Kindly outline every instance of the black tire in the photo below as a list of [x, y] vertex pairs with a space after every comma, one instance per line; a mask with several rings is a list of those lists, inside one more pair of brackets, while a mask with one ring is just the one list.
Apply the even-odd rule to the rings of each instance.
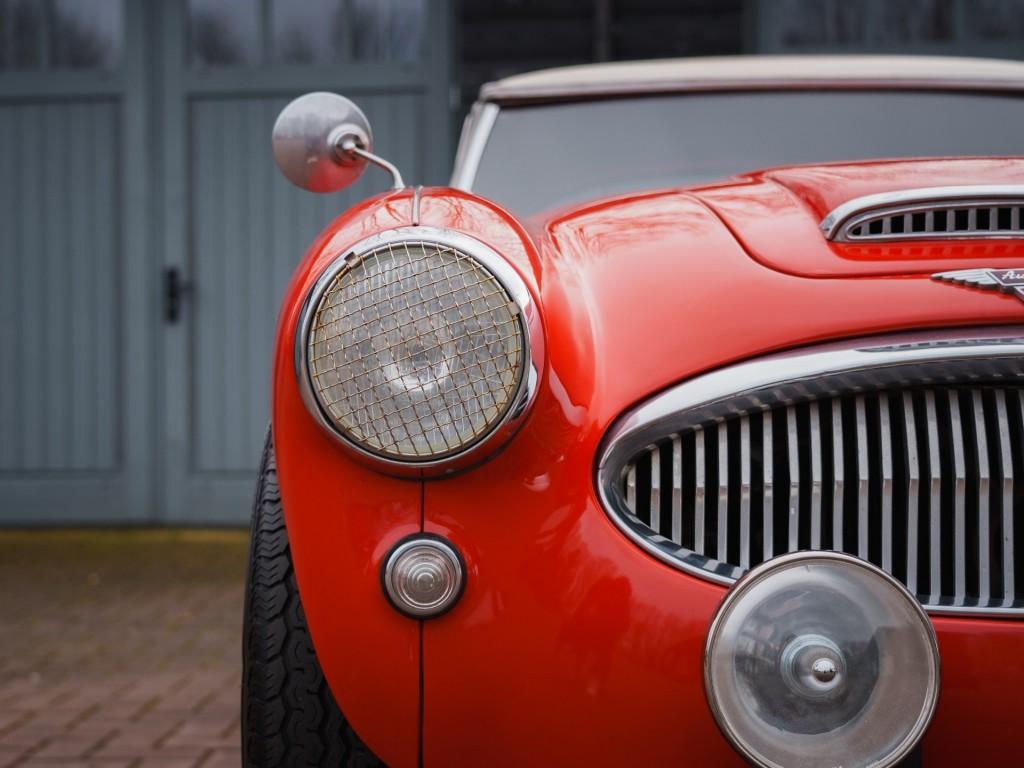
[[241, 731], [243, 767], [262, 768], [323, 766], [361, 768], [383, 765], [356, 736], [331, 694], [314, 651], [295, 579], [279, 491], [272, 439], [268, 433], [261, 466], [250, 530], [250, 545], [243, 626], [243, 670], [241, 708]]

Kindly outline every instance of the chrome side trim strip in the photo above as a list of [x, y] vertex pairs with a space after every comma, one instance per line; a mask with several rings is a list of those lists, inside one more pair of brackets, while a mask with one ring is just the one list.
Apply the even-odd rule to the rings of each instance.
[[[883, 214], [895, 215], [922, 212], [928, 214], [938, 210], [960, 206], [1006, 205], [1010, 201], [1024, 203], [1024, 185], [965, 185], [956, 186], [913, 188], [860, 196], [842, 203], [827, 214], [820, 224], [820, 229], [829, 241], [844, 241], [848, 231], [862, 221]], [[875, 239], [897, 240], [902, 239], [976, 237], [1023, 237], [1021, 232], [1011, 233], [980, 231], [973, 226], [969, 232], [933, 231], [933, 217], [927, 220], [927, 233], [905, 233], [886, 232], [874, 238], [856, 238], [868, 241]], [[1012, 222], [1010, 226], [1017, 226], [1020, 222]]]
[[[708, 485], [706, 448], [722, 442], [728, 429], [723, 420], [731, 416], [762, 413], [764, 556], [768, 559], [776, 549], [772, 539], [773, 483], [780, 477], [772, 446], [781, 439], [778, 461], [789, 467], [791, 484], [801, 470], [790, 428], [786, 437], [772, 433], [794, 417], [802, 403], [851, 392], [878, 391], [908, 383], [939, 386], [967, 382], [1017, 384], [1024, 378], [1024, 325], [907, 333], [847, 340], [782, 352], [713, 370], [676, 385], [627, 412], [612, 425], [601, 442], [595, 476], [598, 495], [609, 518], [631, 540], [654, 557], [682, 571], [719, 584], [731, 585], [744, 571], [723, 558], [725, 531], [718, 530], [716, 551], [704, 552], [704, 527], [714, 521], [705, 514], [710, 497], [721, 503], [720, 490]], [[908, 533], [900, 545], [908, 549], [908, 586], [917, 585], [918, 525], [924, 512], [919, 501], [936, 509], [942, 497], [942, 460], [938, 432], [952, 430], [947, 441], [955, 455], [950, 471], [963, 478], [965, 440], [985, 441], [984, 420], [976, 421], [976, 437], [970, 436], [968, 412], [961, 413], [955, 397], [937, 407], [935, 391], [928, 388], [917, 403], [911, 394], [879, 404], [882, 413], [868, 415], [862, 394], [855, 398], [854, 423], [843, 428], [844, 415], [837, 399], [828, 410], [811, 409], [813, 444], [818, 422], [833, 424], [831, 445], [810, 446], [811, 483], [818, 481], [818, 454], [831, 453], [833, 498], [831, 504], [833, 548], [842, 548], [842, 498], [845, 481], [854, 482], [862, 499], [857, 505], [858, 554], [867, 557], [868, 478], [867, 445], [866, 418], [890, 435], [904, 435], [902, 461], [915, 457], [913, 474], [901, 477], [912, 496], [906, 505]], [[695, 440], [696, 488], [694, 512], [695, 546], [691, 551], [663, 535], [657, 536], [625, 506], [623, 472], [635, 456], [684, 429], [693, 429]], [[941, 515], [930, 513], [929, 552], [931, 603], [926, 609], [934, 613], [1021, 615], [1021, 605], [971, 605], [941, 597]], [[1001, 444], [1001, 549], [1003, 574], [1012, 574], [1013, 470], [1009, 447]], [[897, 471], [893, 454], [883, 454], [882, 547], [887, 561], [896, 558], [891, 488]], [[953, 579], [957, 595], [964, 595], [965, 509], [961, 501], [951, 516], [955, 530], [944, 534], [956, 537]], [[856, 434], [856, 478], [843, 478], [844, 457], [840, 434]], [[784, 487], [788, 512], [798, 515], [797, 486]], [[999, 419], [1005, 420], [1009, 409], [1020, 407], [1001, 398], [997, 403]], [[811, 488], [812, 517], [827, 514]], [[773, 535], [792, 539], [798, 529], [791, 524]], [[741, 482], [748, 482], [747, 455], [740, 455]], [[979, 534], [979, 555], [987, 562], [988, 554], [980, 550], [988, 536]], [[729, 470], [719, 449], [719, 473]], [[987, 453], [972, 447], [981, 461]]]

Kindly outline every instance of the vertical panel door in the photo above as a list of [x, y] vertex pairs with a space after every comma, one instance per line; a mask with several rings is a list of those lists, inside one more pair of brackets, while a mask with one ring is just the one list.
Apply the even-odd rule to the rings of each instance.
[[186, 0], [161, 5], [165, 68], [162, 99], [165, 290], [176, 281], [179, 307], [164, 317], [164, 507], [167, 521], [209, 524], [244, 521], [249, 513], [257, 465], [269, 415], [270, 355], [279, 302], [290, 273], [317, 232], [354, 201], [387, 187], [389, 178], [371, 168], [355, 189], [321, 197], [292, 188], [273, 166], [269, 136], [278, 111], [293, 97], [310, 90], [333, 90], [352, 97], [366, 112], [373, 127], [377, 151], [396, 163], [410, 182], [443, 182], [447, 175], [450, 141], [449, 4], [424, 0]]
[[146, 237], [149, 216], [145, 137], [148, 132], [145, 27], [143, 4], [109, 0], [0, 0], [0, 524], [39, 524], [55, 522], [135, 523], [152, 519], [153, 439], [151, 396], [157, 359], [151, 343], [157, 310]]

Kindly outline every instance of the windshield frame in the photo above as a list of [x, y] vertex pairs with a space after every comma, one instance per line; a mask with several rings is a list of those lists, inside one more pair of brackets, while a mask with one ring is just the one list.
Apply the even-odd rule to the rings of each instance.
[[[936, 80], [909, 82], [903, 78], [808, 83], [804, 80], [789, 83], [738, 81], [723, 83], [685, 83], [676, 88], [635, 89], [624, 93], [619, 91], [606, 93], [583, 89], [577, 94], [562, 95], [556, 98], [511, 99], [506, 106], [503, 101], [484, 98], [474, 103], [464, 122], [457, 149], [450, 186], [461, 191], [472, 192], [478, 170], [492, 131], [502, 108], [566, 104], [572, 102], [618, 100], [660, 95], [691, 93], [791, 92], [798, 91], [877, 91], [882, 90], [960, 94], [992, 93], [996, 94], [1021, 93], [1024, 89], [1024, 83], [962, 80]], [[487, 85], [481, 92], [486, 95]]]

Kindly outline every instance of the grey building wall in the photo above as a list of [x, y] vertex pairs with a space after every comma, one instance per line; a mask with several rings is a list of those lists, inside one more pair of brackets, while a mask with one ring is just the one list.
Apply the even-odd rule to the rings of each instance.
[[[355, 201], [387, 187], [388, 177], [371, 170], [353, 190], [320, 197], [292, 188], [277, 172], [270, 155], [270, 127], [288, 99], [312, 89], [341, 91], [360, 103], [373, 123], [377, 150], [395, 161], [413, 182], [444, 183], [449, 172], [453, 116], [450, 102], [452, 5], [430, 0], [0, 0], [0, 524], [83, 523], [238, 523], [246, 520], [269, 409], [270, 352], [281, 295], [292, 270], [317, 232]], [[185, 289], [177, 318], [168, 317], [165, 289], [171, 270]]]
[[1024, 58], [1024, 0], [460, 0], [461, 103], [466, 110], [483, 82], [537, 68], [613, 60], [750, 53], [911, 53]]
[[[459, 116], [485, 81], [520, 71], [590, 61], [750, 52], [914, 52], [1024, 57], [1024, 0], [376, 0], [0, 0], [0, 524], [91, 523], [232, 523], [245, 521], [269, 406], [269, 356], [279, 299], [289, 274], [316, 232], [352, 202], [387, 185], [387, 179], [371, 170], [355, 189], [321, 198], [293, 189], [277, 174], [269, 154], [269, 129], [280, 107], [298, 93], [318, 89], [343, 91], [363, 105], [374, 126], [378, 148], [413, 182], [444, 183]], [[167, 319], [165, 288], [171, 269], [186, 288], [177, 320]]]

